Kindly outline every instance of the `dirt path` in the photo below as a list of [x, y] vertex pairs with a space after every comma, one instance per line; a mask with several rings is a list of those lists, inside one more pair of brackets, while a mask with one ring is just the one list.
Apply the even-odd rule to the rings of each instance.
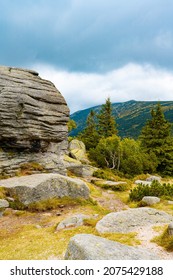
[[173, 252], [168, 252], [161, 247], [156, 244], [150, 241], [156, 236], [160, 234], [159, 233], [153, 230], [153, 224], [152, 226], [150, 225], [151, 226], [146, 226], [138, 229], [138, 236], [137, 236], [141, 241], [141, 245], [139, 245], [139, 247], [144, 248], [156, 254], [162, 259], [173, 259]]
[[100, 206], [101, 206], [106, 209], [110, 210], [112, 212], [116, 211], [115, 212], [128, 209], [129, 208], [125, 203], [124, 204], [120, 198], [117, 198], [117, 197], [113, 191], [107, 190], [105, 191], [100, 188], [101, 187], [94, 187], [100, 190], [102, 194], [101, 197], [95, 197], [94, 200], [96, 200]]
[[[156, 236], [160, 234], [159, 233], [153, 230], [153, 225], [151, 226], [152, 225], [143, 227], [137, 229], [138, 234], [137, 237], [141, 242], [141, 244], [137, 246], [139, 247], [151, 251], [161, 258], [162, 259], [172, 259], [173, 261], [173, 252], [168, 252], [161, 247], [156, 244], [156, 243], [150, 241]], [[121, 199], [117, 198], [114, 192], [108, 190], [104, 191], [99, 187], [95, 187], [101, 191], [102, 195], [100, 198], [95, 198], [99, 204], [100, 205], [105, 208], [111, 211], [112, 212], [117, 212], [123, 210], [125, 210], [129, 208], [126, 204], [121, 201]]]

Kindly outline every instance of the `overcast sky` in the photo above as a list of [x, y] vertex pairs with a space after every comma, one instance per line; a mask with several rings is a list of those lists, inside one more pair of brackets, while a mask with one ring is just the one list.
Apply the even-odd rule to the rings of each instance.
[[173, 0], [61, 0], [0, 0], [1, 13], [0, 20], [0, 65], [30, 68], [38, 71], [41, 77], [51, 80], [61, 92], [65, 98], [72, 112], [103, 103], [109, 95], [112, 102], [128, 101], [132, 99], [139, 100], [173, 100]]

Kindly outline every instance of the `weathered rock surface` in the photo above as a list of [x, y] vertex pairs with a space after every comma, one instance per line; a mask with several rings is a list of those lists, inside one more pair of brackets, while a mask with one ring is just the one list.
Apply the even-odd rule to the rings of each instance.
[[67, 167], [68, 171], [69, 170], [77, 176], [85, 178], [86, 177], [94, 176], [93, 175], [94, 171], [98, 170], [97, 169], [97, 168], [90, 165], [86, 165], [82, 164], [77, 166], [72, 166], [72, 165]]
[[65, 229], [65, 228], [67, 229], [68, 228], [82, 226], [84, 222], [84, 220], [90, 218], [90, 216], [89, 215], [81, 214], [76, 214], [72, 216], [67, 218], [59, 223], [56, 229], [57, 230]]
[[8, 208], [9, 206], [9, 202], [8, 201], [4, 199], [0, 199], [0, 208]]
[[73, 139], [69, 144], [69, 152], [71, 157], [82, 162], [83, 163], [89, 163], [89, 161], [87, 157], [86, 152], [85, 144], [83, 142], [76, 139]]
[[135, 184], [137, 184], [150, 185], [151, 185], [152, 181], [138, 180], [137, 181], [136, 179]]
[[114, 241], [107, 240], [107, 239], [96, 236], [89, 234], [78, 234], [71, 238], [66, 251], [65, 258], [67, 260], [151, 260], [158, 259], [160, 258], [156, 255], [146, 250], [137, 248], [138, 247], [127, 246]]
[[153, 196], [146, 196], [142, 198], [142, 200], [145, 204], [146, 202], [146, 205], [151, 206], [152, 205], [160, 202], [160, 198]]
[[0, 153], [0, 172], [2, 173], [14, 175], [20, 166], [21, 163], [32, 162], [38, 162], [43, 165], [46, 170], [51, 171], [59, 171], [65, 174], [63, 163], [63, 156], [67, 149], [67, 125], [69, 113], [69, 110], [63, 97], [51, 82], [41, 79], [35, 71], [6, 67], [1, 66], [0, 69], [0, 148], [2, 149]]
[[17, 197], [23, 204], [27, 205], [31, 203], [45, 200], [56, 197], [57, 198], [67, 197], [74, 198], [82, 198], [89, 199], [89, 188], [84, 182], [79, 179], [75, 179], [65, 176], [57, 174], [53, 174], [36, 174], [27, 176], [17, 177], [9, 178], [11, 179], [0, 180], [0, 185], [8, 189], [9, 194], [13, 197]]
[[108, 180], [96, 179], [92, 180], [92, 182], [98, 186], [106, 188], [110, 188], [114, 190], [118, 190], [123, 188], [126, 189], [126, 187], [127, 183], [123, 181], [116, 181], [118, 182]]
[[161, 177], [159, 176], [153, 176], [155, 175], [149, 177], [145, 180], [151, 182], [153, 181], [157, 181], [160, 182], [161, 181]]
[[110, 232], [119, 232], [123, 233], [134, 232], [140, 227], [150, 225], [154, 225], [160, 223], [169, 223], [173, 221], [173, 216], [168, 214], [163, 211], [159, 211], [159, 210], [147, 207], [144, 207], [140, 208], [136, 208], [109, 214], [104, 217], [97, 223], [96, 227], [97, 231], [101, 233]]
[[168, 227], [168, 234], [171, 236], [173, 236], [173, 222], [169, 224]]

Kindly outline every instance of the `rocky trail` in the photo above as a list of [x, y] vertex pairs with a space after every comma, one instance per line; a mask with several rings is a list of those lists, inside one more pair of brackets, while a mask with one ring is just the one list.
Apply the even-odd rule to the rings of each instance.
[[141, 248], [143, 248], [147, 249], [152, 252], [159, 256], [161, 259], [165, 260], [167, 259], [172, 260], [173, 258], [173, 252], [168, 252], [161, 247], [159, 246], [155, 243], [151, 242], [151, 241], [154, 237], [158, 235], [158, 233], [157, 232], [153, 230], [153, 226], [146, 226], [138, 229], [138, 234], [137, 239], [138, 237], [141, 242], [142, 243], [138, 246]]

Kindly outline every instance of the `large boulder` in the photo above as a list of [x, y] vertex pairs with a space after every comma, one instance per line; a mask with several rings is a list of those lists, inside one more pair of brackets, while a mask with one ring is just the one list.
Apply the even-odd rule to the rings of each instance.
[[104, 217], [97, 223], [96, 228], [98, 232], [103, 233], [109, 232], [110, 233], [117, 232], [126, 233], [130, 232], [134, 232], [140, 227], [150, 225], [155, 225], [160, 223], [164, 224], [165, 223], [169, 223], [173, 220], [173, 216], [168, 214], [163, 211], [159, 211], [159, 210], [147, 207], [141, 207], [143, 208], [138, 208], [126, 210], [109, 214]]
[[65, 197], [76, 198], [80, 198], [89, 199], [89, 189], [87, 185], [83, 181], [79, 179], [75, 179], [65, 176], [57, 174], [49, 174], [37, 174], [19, 177], [15, 177], [8, 179], [0, 180], [0, 185], [7, 189], [9, 193], [9, 195], [15, 198], [17, 197], [19, 201], [26, 205], [35, 202], [46, 200], [52, 198], [60, 198]]
[[37, 162], [44, 166], [42, 167], [49, 171], [59, 171], [63, 174], [65, 174], [65, 169], [63, 163], [63, 156], [66, 152], [68, 147], [67, 140], [68, 131], [67, 126], [69, 111], [66, 102], [61, 94], [51, 82], [40, 78], [37, 72], [34, 71], [1, 66], [0, 69], [0, 146], [1, 150], [0, 155], [0, 173], [14, 175], [17, 170], [20, 169], [20, 165], [27, 162]]
[[137, 248], [138, 247], [127, 246], [114, 241], [107, 240], [107, 239], [96, 236], [89, 234], [78, 234], [71, 238], [66, 251], [65, 258], [67, 260], [155, 260], [160, 258], [157, 255], [150, 252], [146, 250]]
[[86, 153], [86, 151], [85, 144], [83, 142], [76, 139], [73, 139], [69, 144], [69, 152], [71, 157], [82, 162], [83, 163], [89, 163]]

